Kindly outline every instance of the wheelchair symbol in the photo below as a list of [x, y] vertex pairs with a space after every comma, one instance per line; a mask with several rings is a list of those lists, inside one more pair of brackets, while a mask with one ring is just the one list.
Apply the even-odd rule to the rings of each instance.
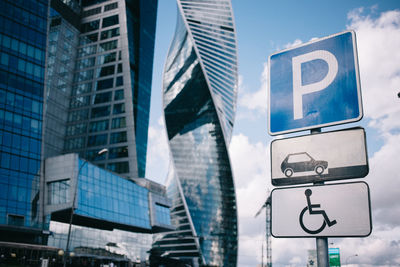
[[[330, 221], [325, 211], [326, 210], [313, 210], [316, 208], [320, 208], [321, 204], [311, 204], [310, 196], [312, 195], [312, 191], [311, 189], [307, 189], [306, 188], [305, 193], [307, 200], [307, 205], [301, 212], [299, 218], [300, 225], [302, 229], [306, 232], [310, 234], [317, 234], [324, 230], [327, 224], [329, 228], [330, 227], [336, 224], [338, 222], [336, 220]], [[307, 209], [310, 215], [316, 215], [318, 214], [323, 216], [324, 220], [322, 224], [319, 228], [315, 230], [307, 228], [304, 224], [303, 219], [304, 216]]]

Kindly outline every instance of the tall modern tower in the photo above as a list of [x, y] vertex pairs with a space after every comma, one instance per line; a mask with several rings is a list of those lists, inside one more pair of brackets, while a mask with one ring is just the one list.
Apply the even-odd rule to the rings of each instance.
[[171, 165], [167, 185], [169, 197], [174, 201], [171, 210], [173, 224], [177, 227], [176, 231], [167, 234], [153, 244], [153, 250], [161, 256], [191, 261], [190, 265], [225, 266], [236, 266], [237, 256], [237, 215], [234, 185], [228, 150], [235, 115], [237, 92], [237, 52], [235, 28], [231, 3], [225, 0], [205, 1], [196, 1], [178, 0], [178, 14], [176, 30], [165, 65], [163, 81], [163, 100], [165, 120], [171, 154]]
[[[157, 7], [157, 0], [0, 0], [0, 255], [0, 265], [14, 266], [31, 265], [37, 266], [66, 264], [70, 266], [97, 266], [118, 262], [118, 266], [130, 266], [141, 261], [141, 267], [146, 263], [152, 242], [152, 234], [171, 230], [169, 202], [165, 187], [145, 178], [147, 140]], [[108, 151], [99, 157], [98, 151]]]
[[[54, 138], [46, 140], [46, 157], [69, 152], [79, 153], [82, 158], [95, 161], [98, 165], [129, 178], [145, 178], [147, 142], [153, 62], [157, 7], [157, 0], [82, 0], [78, 16], [72, 12], [64, 15], [66, 7], [51, 10], [51, 19], [49, 31], [48, 78], [46, 134]], [[109, 153], [103, 157], [94, 157], [101, 148], [109, 148]]]

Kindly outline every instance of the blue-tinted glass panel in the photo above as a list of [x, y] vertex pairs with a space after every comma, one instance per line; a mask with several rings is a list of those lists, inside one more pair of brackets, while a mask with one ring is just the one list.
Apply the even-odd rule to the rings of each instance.
[[[78, 188], [78, 205], [76, 213], [82, 215], [128, 225], [135, 226], [147, 229], [151, 229], [150, 222], [148, 192], [146, 188], [141, 187], [133, 182], [118, 176], [91, 164], [87, 163], [83, 167], [79, 177]], [[121, 162], [112, 166], [114, 171], [126, 171], [125, 163]], [[80, 166], [84, 162], [80, 160]]]
[[108, 27], [114, 25], [118, 24], [119, 22], [119, 20], [118, 15], [112, 15], [114, 16], [107, 17], [103, 19], [102, 24], [102, 28]]
[[170, 211], [168, 207], [165, 207], [161, 205], [156, 204], [155, 206], [156, 208], [156, 217], [157, 223], [161, 224], [165, 224], [169, 225], [171, 224], [170, 217]]
[[[40, 160], [41, 162], [42, 115], [44, 84], [44, 76], [46, 41], [47, 9], [48, 1], [36, 0], [17, 1], [7, 0], [2, 0], [0, 10], [0, 138], [0, 224], [7, 224], [24, 227], [30, 233], [30, 227], [37, 228], [46, 227], [39, 216], [41, 207], [38, 203]], [[21, 235], [22, 238], [27, 238], [24, 243], [40, 242], [37, 236], [29, 240], [27, 235]]]

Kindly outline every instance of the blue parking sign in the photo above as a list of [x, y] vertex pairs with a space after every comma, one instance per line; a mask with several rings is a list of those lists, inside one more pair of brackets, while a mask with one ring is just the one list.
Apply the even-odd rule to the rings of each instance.
[[363, 117], [355, 34], [353, 30], [341, 33], [307, 43], [297, 47], [284, 50], [269, 56], [269, 83], [268, 92], [269, 98], [268, 113], [269, 117], [268, 130], [271, 135], [275, 135], [329, 126], [358, 121]]

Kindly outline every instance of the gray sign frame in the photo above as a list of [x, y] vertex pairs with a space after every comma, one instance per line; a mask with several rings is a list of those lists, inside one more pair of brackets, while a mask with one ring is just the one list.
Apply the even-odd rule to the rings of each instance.
[[[275, 188], [271, 193], [271, 223], [270, 230], [273, 237], [280, 238], [305, 238], [328, 237], [366, 237], [370, 235], [372, 231], [371, 205], [369, 185], [365, 182], [350, 182], [346, 183], [341, 183], [321, 185], [280, 188]], [[312, 221], [314, 229], [310, 230], [309, 221], [303, 220], [306, 215], [305, 211], [309, 210], [310, 206], [314, 209], [314, 214], [308, 214], [307, 216], [315, 216]], [[315, 190], [307, 196], [307, 189]], [[282, 200], [282, 192], [290, 195], [290, 198], [284, 195]], [[356, 210], [357, 205], [364, 210]], [[343, 194], [343, 189], [347, 190], [347, 194]], [[357, 193], [357, 187], [362, 189]], [[332, 194], [335, 199], [329, 199]], [[323, 221], [322, 226], [318, 229], [321, 223]], [[314, 222], [317, 218], [317, 223]], [[315, 227], [316, 223], [319, 226]]]
[[[365, 130], [361, 127], [355, 127], [353, 128], [333, 131], [273, 140], [270, 145], [271, 181], [274, 186], [281, 186], [301, 184], [366, 177], [369, 171], [368, 159]], [[311, 160], [298, 163], [289, 162], [295, 157], [303, 157]]]

